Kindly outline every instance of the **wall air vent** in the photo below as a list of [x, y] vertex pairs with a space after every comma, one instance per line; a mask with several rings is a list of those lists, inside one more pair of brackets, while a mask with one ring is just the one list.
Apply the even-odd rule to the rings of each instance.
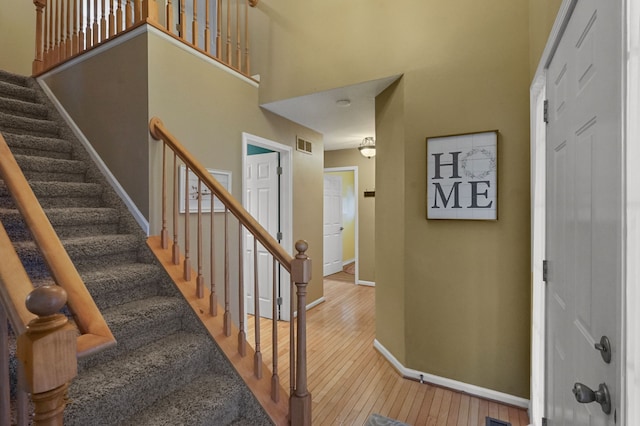
[[308, 154], [312, 154], [312, 142], [309, 141], [299, 137], [297, 137], [297, 142], [296, 147], [297, 151], [300, 151]]

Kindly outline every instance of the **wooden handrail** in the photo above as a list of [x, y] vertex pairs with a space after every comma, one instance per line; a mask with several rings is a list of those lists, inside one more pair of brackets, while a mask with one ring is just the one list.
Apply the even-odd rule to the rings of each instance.
[[56, 283], [65, 289], [68, 295], [68, 305], [76, 317], [76, 323], [81, 333], [78, 339], [78, 357], [90, 354], [115, 345], [116, 341], [108, 326], [54, 230], [11, 152], [4, 138], [0, 133], [0, 176], [4, 181], [33, 238], [49, 268], [52, 277]]
[[194, 156], [192, 156], [176, 138], [168, 131], [159, 118], [154, 117], [150, 120], [149, 127], [151, 135], [157, 140], [161, 140], [169, 146], [182, 160], [187, 165], [188, 169], [196, 175], [229, 210], [242, 224], [248, 230], [255, 235], [259, 242], [267, 249], [272, 252], [274, 256], [288, 272], [291, 272], [291, 263], [293, 258], [283, 248], [264, 228], [261, 224], [257, 222], [231, 194], [215, 179], [211, 175]]

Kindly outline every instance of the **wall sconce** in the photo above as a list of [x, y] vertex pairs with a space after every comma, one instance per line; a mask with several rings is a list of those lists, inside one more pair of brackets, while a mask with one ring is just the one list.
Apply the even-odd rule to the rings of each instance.
[[373, 137], [365, 137], [358, 148], [361, 154], [365, 157], [369, 158], [369, 159], [375, 156], [376, 155], [375, 140]]

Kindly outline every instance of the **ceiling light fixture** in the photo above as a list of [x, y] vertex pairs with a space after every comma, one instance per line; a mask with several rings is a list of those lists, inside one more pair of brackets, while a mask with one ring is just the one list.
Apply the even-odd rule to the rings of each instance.
[[336, 104], [341, 107], [346, 107], [350, 106], [351, 102], [349, 99], [341, 99], [336, 101]]
[[373, 137], [367, 137], [362, 140], [358, 149], [363, 156], [369, 158], [375, 157], [376, 153], [375, 140]]

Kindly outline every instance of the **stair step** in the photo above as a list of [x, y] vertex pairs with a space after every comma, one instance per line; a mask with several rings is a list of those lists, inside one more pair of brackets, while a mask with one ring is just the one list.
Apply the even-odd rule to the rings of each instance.
[[14, 155], [25, 155], [54, 158], [67, 159], [71, 159], [73, 149], [71, 143], [62, 139], [26, 135], [14, 134], [5, 132], [3, 135]]
[[155, 264], [133, 263], [131, 264], [117, 265], [105, 268], [95, 269], [80, 273], [87, 288], [93, 297], [99, 309], [103, 310], [129, 301], [133, 301], [158, 295], [161, 289], [158, 283], [164, 279], [163, 270]]
[[24, 101], [23, 100], [0, 97], [0, 111], [13, 115], [39, 119], [48, 119], [48, 109], [45, 105]]
[[24, 85], [26, 85], [26, 81], [22, 84], [16, 84], [16, 81], [8, 81], [0, 81], [0, 97], [15, 99], [21, 100], [29, 102], [37, 102], [37, 92], [33, 89]]
[[[241, 412], [241, 406], [242, 402], [240, 389], [233, 382], [234, 377], [211, 373], [200, 377], [193, 382], [183, 387], [127, 420], [122, 426], [171, 426], [175, 425], [206, 426], [214, 425], [221, 426], [235, 424]], [[263, 424], [270, 426], [271, 422], [266, 423], [252, 422], [251, 426], [258, 426]]]
[[77, 425], [85, 426], [90, 419], [92, 425], [115, 425], [130, 417], [135, 413], [146, 408], [180, 388], [191, 382], [203, 372], [203, 366], [210, 365], [210, 354], [213, 344], [206, 334], [177, 333], [140, 348], [123, 356], [83, 371], [72, 383], [69, 389], [69, 403], [65, 411], [64, 425], [69, 426]]
[[[62, 182], [44, 182], [34, 181], [29, 183], [38, 200], [43, 208], [76, 207], [99, 207], [103, 206], [102, 193], [103, 189], [101, 185], [92, 183]], [[7, 208], [15, 208], [15, 205], [4, 182], [0, 180], [0, 207]]]
[[111, 360], [126, 353], [178, 332], [182, 329], [182, 319], [188, 312], [189, 307], [183, 299], [176, 297], [154, 296], [146, 299], [142, 299], [113, 307], [102, 311], [103, 316], [117, 341], [117, 345], [90, 357], [80, 360], [80, 368], [85, 369]]
[[[45, 210], [46, 215], [60, 238], [66, 238], [88, 236], [98, 234], [105, 235], [118, 233], [119, 223], [119, 215], [117, 210], [109, 208], [54, 208]], [[0, 219], [11, 236], [13, 241], [22, 241], [31, 239], [31, 235], [26, 226], [19, 211], [15, 209], [0, 208]]]
[[55, 137], [59, 136], [59, 125], [54, 121], [23, 117], [2, 112], [0, 112], [0, 131], [4, 132], [25, 134], [39, 136]]
[[20, 155], [14, 155], [16, 160], [27, 180], [34, 181], [76, 182], [84, 182], [87, 167], [84, 162], [75, 160], [59, 159]]
[[29, 81], [31, 77], [15, 74], [2, 70], [0, 70], [0, 81], [2, 81], [22, 86], [27, 86]]

